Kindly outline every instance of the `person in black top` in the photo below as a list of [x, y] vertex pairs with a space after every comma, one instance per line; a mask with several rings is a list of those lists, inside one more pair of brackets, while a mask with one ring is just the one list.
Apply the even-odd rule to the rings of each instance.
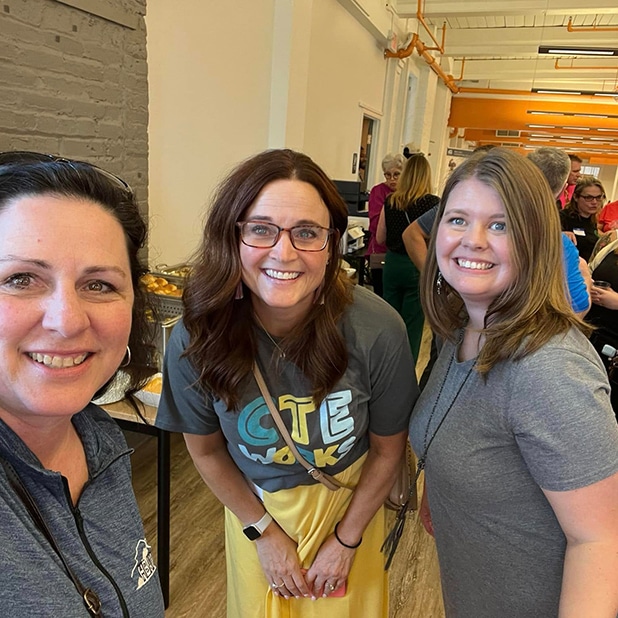
[[582, 176], [576, 186], [571, 200], [564, 210], [560, 212], [561, 229], [566, 232], [571, 232], [576, 236], [578, 252], [583, 259], [588, 261], [598, 239], [597, 224], [597, 215], [603, 205], [606, 196], [602, 183], [596, 178], [592, 176]]
[[383, 276], [383, 298], [398, 311], [405, 321], [413, 356], [418, 358], [424, 322], [419, 293], [419, 272], [408, 256], [402, 237], [403, 232], [415, 220], [438, 203], [440, 199], [431, 193], [431, 171], [429, 163], [422, 153], [414, 153], [406, 162], [396, 190], [387, 197], [378, 225], [376, 241], [385, 243], [387, 247]]
[[609, 345], [618, 350], [618, 230], [614, 230], [601, 237], [594, 250], [590, 265], [593, 277], [593, 285], [591, 290], [592, 306], [585, 319], [597, 328], [591, 335], [590, 340], [599, 354], [609, 373], [610, 382], [612, 387], [611, 400], [614, 411], [618, 415], [618, 369], [610, 370], [610, 357], [602, 352], [605, 345]]

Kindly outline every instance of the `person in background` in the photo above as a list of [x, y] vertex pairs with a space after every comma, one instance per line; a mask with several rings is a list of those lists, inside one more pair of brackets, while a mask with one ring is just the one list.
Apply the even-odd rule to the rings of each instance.
[[[214, 199], [184, 297], [185, 315], [170, 337], [164, 364], [163, 388], [156, 426], [184, 433], [190, 455], [205, 482], [225, 506], [228, 614], [231, 618], [285, 616], [293, 618], [388, 616], [387, 581], [380, 547], [385, 537], [383, 504], [404, 454], [409, 415], [418, 393], [411, 354], [401, 318], [387, 303], [362, 287], [351, 285], [339, 265], [339, 238], [347, 228], [347, 209], [331, 180], [308, 156], [289, 150], [269, 150], [241, 163], [222, 183]], [[333, 492], [305, 472], [281, 437], [252, 373], [253, 364], [259, 366], [285, 426], [305, 458], [347, 486]]]
[[[0, 616], [60, 616], [68, 618], [96, 615], [85, 607], [100, 605], [101, 615], [164, 617], [163, 601], [157, 573], [131, 485], [130, 451], [116, 422], [90, 401], [107, 390], [120, 365], [128, 376], [130, 390], [138, 389], [153, 371], [154, 347], [146, 342], [145, 295], [137, 283], [144, 271], [137, 254], [146, 241], [146, 227], [130, 188], [124, 181], [93, 165], [32, 152], [7, 152], [0, 154], [0, 350], [2, 365], [0, 384], [0, 573]], [[62, 555], [71, 572], [63, 564]]]
[[618, 229], [618, 201], [608, 203], [604, 206], [598, 215], [597, 219], [598, 233], [603, 234]]
[[439, 202], [439, 198], [431, 193], [431, 169], [428, 161], [422, 153], [416, 153], [407, 160], [396, 190], [386, 200], [378, 223], [377, 236], [378, 242], [384, 242], [388, 248], [385, 260], [383, 279], [384, 287], [384, 299], [396, 309], [403, 318], [406, 325], [413, 357], [418, 359], [424, 323], [424, 316], [421, 308], [418, 283], [419, 279], [419, 271], [408, 256], [402, 238], [403, 232], [414, 220]]
[[563, 190], [558, 198], [558, 205], [560, 209], [565, 208], [571, 200], [576, 186], [581, 176], [582, 159], [576, 155], [572, 154], [568, 155], [570, 162], [570, 170], [566, 186]]
[[590, 267], [594, 281], [591, 292], [593, 304], [589, 313], [585, 319], [595, 327], [590, 339], [609, 373], [610, 383], [612, 387], [611, 398], [614, 411], [618, 417], [618, 370], [610, 370], [610, 357], [602, 352], [607, 344], [618, 351], [618, 230], [613, 230], [600, 238], [591, 256]]
[[[569, 236], [564, 231], [562, 235], [563, 253], [563, 262], [571, 305], [574, 311], [583, 317], [590, 308], [590, 291], [592, 280], [589, 268], [585, 260], [581, 258], [573, 241], [576, 241], [576, 236]], [[569, 171], [571, 167], [571, 161], [566, 153], [560, 149], [548, 147], [542, 147], [528, 154], [528, 159], [534, 163], [541, 171], [548, 182], [552, 194], [556, 200], [565, 188]]]
[[592, 251], [598, 239], [597, 220], [598, 213], [602, 207], [605, 199], [605, 191], [600, 180], [592, 176], [581, 176], [575, 188], [572, 198], [566, 208], [560, 212], [560, 219], [563, 232], [573, 232], [577, 240], [577, 247], [579, 254], [585, 261], [589, 260]]
[[421, 281], [424, 307], [430, 326], [445, 342], [428, 383], [416, 404], [409, 428], [413, 450], [426, 461], [422, 517], [436, 537], [446, 618], [536, 618], [540, 616], [587, 616], [615, 618], [618, 608], [618, 428], [611, 409], [606, 373], [587, 337], [590, 329], [573, 313], [565, 294], [558, 212], [544, 176], [530, 161], [507, 149], [498, 148], [474, 155], [459, 166], [447, 181]]
[[[382, 161], [382, 168], [385, 181], [374, 186], [370, 191], [368, 205], [369, 225], [370, 237], [366, 256], [385, 254], [387, 249], [385, 245], [378, 243], [376, 239], [376, 232], [379, 219], [386, 197], [392, 193], [395, 189], [401, 173], [405, 159], [402, 155], [398, 154], [388, 153]], [[375, 268], [371, 267], [371, 275], [373, 287], [373, 291], [379, 296], [383, 296], [383, 267]], [[369, 258], [371, 266], [371, 256]]]

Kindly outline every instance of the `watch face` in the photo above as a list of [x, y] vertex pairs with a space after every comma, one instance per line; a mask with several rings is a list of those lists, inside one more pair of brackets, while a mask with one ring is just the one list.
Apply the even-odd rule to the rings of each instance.
[[261, 533], [255, 526], [251, 525], [244, 528], [243, 527], [243, 532], [249, 540], [254, 541], [261, 537]]

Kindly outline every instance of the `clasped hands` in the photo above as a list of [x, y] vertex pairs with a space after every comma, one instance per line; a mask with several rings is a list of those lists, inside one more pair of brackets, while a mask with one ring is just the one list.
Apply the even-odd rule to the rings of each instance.
[[343, 585], [347, 580], [354, 556], [356, 551], [342, 547], [332, 534], [324, 541], [309, 569], [302, 569], [298, 556], [296, 543], [278, 526], [270, 525], [266, 533], [256, 543], [258, 554], [262, 568], [274, 594], [286, 598], [310, 598], [314, 600], [327, 597]]

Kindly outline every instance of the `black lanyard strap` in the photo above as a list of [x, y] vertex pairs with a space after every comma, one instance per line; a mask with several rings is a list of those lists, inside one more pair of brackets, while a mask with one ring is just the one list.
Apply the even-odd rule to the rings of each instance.
[[48, 541], [58, 556], [69, 578], [72, 582], [80, 595], [90, 615], [96, 618], [102, 618], [101, 607], [101, 603], [97, 594], [91, 589], [84, 586], [70, 567], [64, 555], [55, 539], [33, 497], [24, 484], [15, 469], [10, 463], [0, 456], [0, 460], [12, 488], [22, 501], [35, 524]]

